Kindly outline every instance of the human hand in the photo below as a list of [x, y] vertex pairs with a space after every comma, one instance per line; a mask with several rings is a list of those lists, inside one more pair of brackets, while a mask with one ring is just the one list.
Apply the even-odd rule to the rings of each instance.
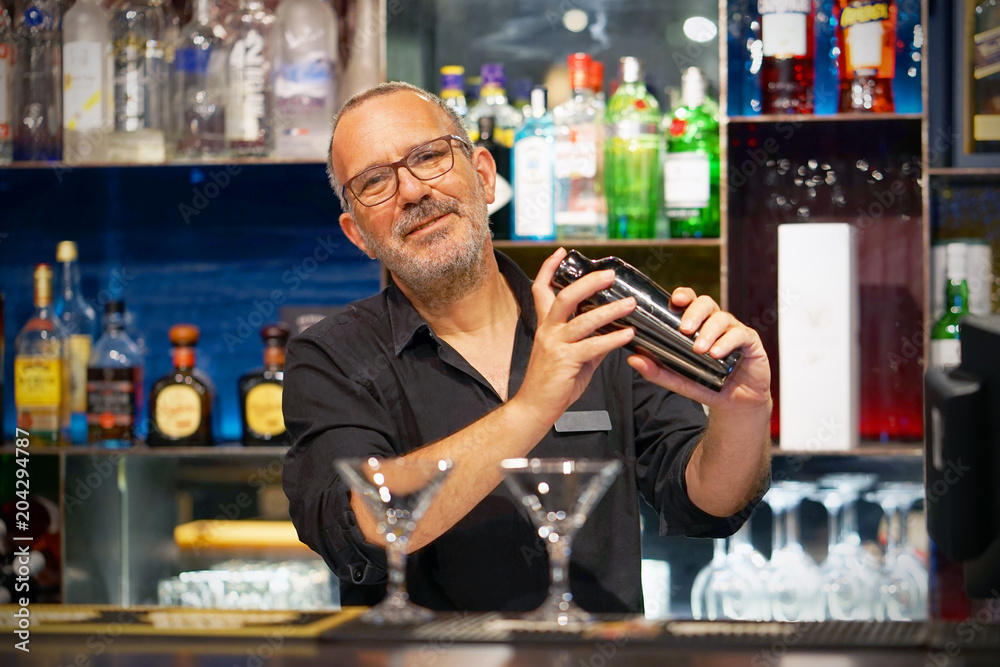
[[743, 355], [721, 392], [711, 390], [666, 368], [646, 356], [633, 354], [627, 362], [647, 380], [713, 408], [735, 410], [760, 408], [770, 405], [770, 367], [767, 356], [757, 332], [738, 321], [733, 315], [722, 310], [712, 297], [704, 295], [698, 296], [691, 288], [679, 287], [672, 291], [671, 304], [682, 310], [680, 331], [688, 336], [697, 332], [693, 350], [699, 354], [707, 353], [713, 358], [722, 359], [738, 348]]
[[561, 248], [544, 261], [531, 288], [538, 322], [531, 355], [524, 380], [514, 399], [520, 401], [543, 419], [554, 423], [571, 404], [580, 397], [600, 363], [609, 352], [630, 342], [635, 334], [633, 328], [622, 328], [607, 334], [593, 335], [600, 328], [631, 313], [636, 305], [634, 298], [622, 299], [574, 316], [580, 303], [595, 293], [610, 286], [614, 280], [614, 271], [603, 271], [587, 274], [556, 294], [551, 285], [552, 278], [559, 264], [566, 255], [565, 249]]

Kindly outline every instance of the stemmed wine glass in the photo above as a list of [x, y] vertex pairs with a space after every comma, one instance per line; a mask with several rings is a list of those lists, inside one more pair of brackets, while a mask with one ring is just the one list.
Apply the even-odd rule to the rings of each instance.
[[697, 573], [692, 588], [692, 616], [696, 619], [716, 620], [722, 618], [738, 620], [763, 620], [766, 616], [766, 598], [760, 571], [745, 554], [733, 550], [731, 540], [727, 551], [727, 539], [715, 538], [713, 559]]
[[427, 460], [408, 458], [383, 459], [371, 457], [365, 458], [336, 460], [335, 465], [337, 470], [363, 500], [377, 522], [377, 532], [385, 537], [389, 580], [386, 597], [362, 616], [363, 620], [379, 624], [396, 624], [422, 622], [433, 618], [433, 612], [410, 601], [405, 586], [407, 549], [412, 534], [453, 465], [449, 459]]
[[928, 571], [916, 556], [913, 547], [907, 539], [907, 523], [910, 510], [915, 502], [923, 497], [923, 484], [912, 482], [888, 482], [880, 485], [876, 490], [866, 494], [866, 499], [880, 504], [886, 519], [887, 543], [881, 570], [881, 580], [878, 591], [879, 599], [876, 608], [876, 620], [923, 620], [927, 619], [928, 587]]
[[773, 535], [772, 554], [765, 571], [772, 618], [778, 621], [823, 621], [823, 604], [818, 565], [803, 548], [799, 536], [799, 509], [801, 502], [816, 490], [816, 484], [808, 482], [784, 481], [773, 484], [764, 498], [773, 511]]
[[623, 465], [617, 460], [524, 459], [505, 459], [501, 464], [505, 482], [513, 494], [527, 507], [547, 550], [550, 566], [550, 588], [546, 599], [538, 609], [523, 616], [524, 620], [556, 623], [561, 626], [589, 622], [593, 617], [575, 603], [569, 587], [569, 563], [573, 538], [620, 471]]
[[818, 480], [820, 487], [812, 497], [826, 507], [828, 514], [828, 554], [820, 568], [827, 617], [836, 620], [873, 620], [879, 579], [879, 574], [874, 561], [863, 548], [858, 530], [857, 503], [861, 492], [871, 487], [877, 478], [873, 474], [837, 473], [823, 476]]

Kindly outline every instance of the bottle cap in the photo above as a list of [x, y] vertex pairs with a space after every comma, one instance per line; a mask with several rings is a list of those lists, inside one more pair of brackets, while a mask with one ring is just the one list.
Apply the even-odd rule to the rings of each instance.
[[602, 61], [592, 60], [590, 65], [589, 80], [589, 85], [595, 94], [599, 93], [603, 91], [604, 67]]
[[635, 57], [627, 56], [621, 58], [619, 62], [620, 79], [624, 83], [636, 83], [643, 81], [643, 71], [641, 61]]
[[77, 244], [73, 241], [62, 241], [57, 245], [56, 258], [58, 262], [70, 262], [78, 260], [78, 251]]
[[699, 68], [695, 67], [690, 67], [685, 69], [682, 75], [682, 84], [681, 103], [688, 108], [695, 108], [700, 106], [704, 103], [706, 92], [706, 81], [703, 74]]
[[279, 345], [284, 346], [290, 335], [290, 327], [283, 322], [279, 322], [266, 325], [261, 328], [260, 333], [262, 341], [268, 345]]
[[450, 65], [441, 67], [440, 71], [441, 75], [441, 88], [444, 96], [450, 96], [446, 94], [452, 92], [456, 94], [464, 94], [464, 70], [463, 66]]
[[589, 54], [583, 53], [573, 53], [568, 56], [567, 63], [570, 85], [572, 90], [590, 89], [590, 71], [592, 59]]
[[176, 346], [193, 346], [198, 343], [200, 336], [200, 329], [196, 325], [183, 323], [175, 325], [169, 330], [168, 336], [171, 343]]
[[481, 69], [481, 88], [494, 87], [503, 89], [506, 85], [506, 77], [503, 63], [485, 63]]
[[544, 116], [547, 111], [547, 88], [543, 86], [536, 86], [531, 91], [530, 104], [531, 102], [532, 117], [539, 118]]

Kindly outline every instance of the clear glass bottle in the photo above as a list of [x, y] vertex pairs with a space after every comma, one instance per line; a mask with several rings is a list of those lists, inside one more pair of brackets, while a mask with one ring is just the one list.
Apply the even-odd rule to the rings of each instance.
[[107, 146], [110, 129], [106, 125], [108, 121], [110, 37], [108, 12], [103, 9], [97, 0], [78, 0], [67, 12], [63, 20], [63, 117], [64, 159], [67, 163], [102, 162], [107, 159]]
[[891, 113], [895, 109], [892, 84], [895, 75], [897, 7], [894, 0], [884, 0], [876, 2], [859, 3], [854, 0], [837, 0], [835, 11], [838, 54], [839, 95], [838, 112], [864, 112]]
[[96, 331], [96, 314], [82, 294], [77, 244], [71, 240], [58, 243], [56, 257], [62, 268], [61, 288], [57, 295], [54, 310], [63, 327], [68, 343], [67, 357], [70, 382], [69, 388], [70, 436], [74, 444], [87, 443], [87, 366]]
[[273, 59], [273, 28], [276, 17], [261, 0], [241, 0], [239, 10], [231, 14], [227, 22], [228, 97], [226, 102], [225, 123], [226, 140], [229, 153], [235, 156], [269, 156], [274, 152], [272, 63]]
[[522, 113], [509, 104], [505, 91], [506, 79], [504, 66], [500, 63], [485, 63], [481, 69], [481, 83], [478, 100], [472, 104], [466, 117], [466, 125], [473, 142], [477, 137], [479, 118], [486, 115], [494, 116], [495, 121], [495, 140], [509, 148], [513, 147], [515, 133], [525, 120]]
[[440, 70], [441, 82], [441, 97], [449, 107], [453, 109], [460, 117], [464, 118], [468, 112], [468, 107], [464, 90], [464, 67], [456, 65], [442, 66]]
[[173, 370], [161, 378], [154, 384], [150, 393], [150, 419], [148, 441], [149, 446], [208, 446], [213, 444], [212, 433], [212, 406], [214, 398], [214, 388], [208, 379], [195, 368], [196, 361], [195, 348], [200, 336], [199, 327], [189, 324], [177, 324], [170, 329], [169, 338], [173, 348]]
[[13, 159], [19, 161], [57, 161], [62, 159], [62, 106], [61, 23], [60, 5], [58, 0], [18, 0], [15, 5], [14, 30], [16, 56], [14, 61], [12, 130], [13, 134]]
[[944, 312], [931, 328], [930, 354], [932, 366], [948, 369], [958, 366], [961, 362], [960, 321], [967, 313], [969, 293], [967, 278], [967, 246], [963, 243], [948, 243], [945, 248], [946, 259], [945, 268], [946, 276]]
[[719, 186], [720, 170], [719, 124], [716, 105], [706, 98], [706, 80], [698, 68], [692, 67], [685, 70], [682, 76], [681, 102], [670, 117], [665, 117], [665, 149], [663, 165], [663, 194], [665, 214], [668, 221], [670, 238], [717, 238], [720, 232]]
[[647, 239], [653, 237], [660, 199], [661, 182], [660, 173], [660, 151], [661, 141], [659, 131], [661, 117], [658, 103], [645, 87], [641, 62], [635, 57], [623, 57], [619, 64], [619, 86], [608, 102], [605, 115], [606, 126], [604, 176], [608, 215], [608, 236], [613, 239]]
[[592, 91], [594, 95], [595, 104], [603, 111], [606, 106], [606, 96], [604, 90], [604, 67], [603, 62], [596, 60], [592, 60], [590, 65], [589, 82]]
[[110, 448], [131, 447], [137, 439], [136, 429], [141, 412], [143, 377], [143, 357], [138, 347], [125, 330], [124, 301], [112, 300], [105, 305], [104, 332], [93, 347], [87, 369], [87, 441], [92, 445]]
[[37, 264], [34, 273], [34, 313], [17, 335], [14, 345], [14, 389], [18, 428], [31, 433], [32, 442], [47, 444], [65, 444], [67, 440], [68, 367], [65, 361], [66, 345], [62, 327], [52, 308], [52, 267], [48, 264]]
[[568, 56], [568, 67], [572, 97], [553, 110], [556, 126], [555, 151], [555, 215], [556, 235], [557, 239], [602, 239], [607, 237], [607, 214], [603, 191], [603, 174], [598, 169], [604, 164], [597, 157], [603, 153], [604, 133], [603, 108], [595, 100], [590, 81], [591, 57], [584, 52]]
[[290, 333], [289, 327], [284, 322], [263, 326], [260, 333], [265, 346], [263, 356], [264, 365], [243, 375], [238, 382], [242, 423], [242, 441], [244, 446], [287, 445], [289, 441], [282, 414], [283, 369], [285, 361], [285, 349]]
[[815, 11], [812, 0], [756, 0], [761, 17], [763, 58], [760, 72], [762, 84], [762, 111], [766, 114], [809, 114], [814, 112], [814, 29]]
[[324, 0], [283, 0], [276, 9], [275, 80], [275, 110], [276, 154], [280, 157], [326, 160], [330, 137], [330, 126], [338, 93], [338, 26], [336, 17], [330, 4]]
[[0, 165], [10, 163], [13, 156], [12, 128], [11, 124], [14, 48], [14, 37], [9, 15], [4, 7], [0, 7]]
[[512, 230], [511, 238], [518, 240], [550, 240], [555, 238], [554, 203], [555, 122], [552, 114], [547, 108], [547, 88], [535, 87], [531, 93], [531, 115], [514, 137], [511, 174], [513, 181], [514, 197], [511, 204]]
[[175, 47], [173, 75], [174, 99], [172, 106], [176, 122], [175, 130], [174, 156], [183, 159], [195, 159], [220, 156], [225, 153], [226, 139], [225, 127], [228, 66], [224, 41], [225, 31], [216, 19], [213, 0], [196, 0], [192, 20], [182, 28], [180, 37]]
[[160, 163], [166, 160], [166, 147], [164, 134], [166, 106], [170, 96], [170, 80], [165, 58], [167, 22], [162, 5], [152, 0], [120, 0], [111, 9], [111, 34], [113, 65], [114, 109], [114, 130], [109, 141], [109, 160], [116, 162]]

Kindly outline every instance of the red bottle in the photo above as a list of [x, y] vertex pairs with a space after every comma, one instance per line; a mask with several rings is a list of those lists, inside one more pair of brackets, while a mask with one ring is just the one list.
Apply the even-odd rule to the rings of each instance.
[[758, 10], [761, 16], [763, 58], [761, 68], [762, 98], [762, 112], [766, 114], [809, 114], [814, 112], [814, 27], [815, 13], [812, 0], [758, 0]]

